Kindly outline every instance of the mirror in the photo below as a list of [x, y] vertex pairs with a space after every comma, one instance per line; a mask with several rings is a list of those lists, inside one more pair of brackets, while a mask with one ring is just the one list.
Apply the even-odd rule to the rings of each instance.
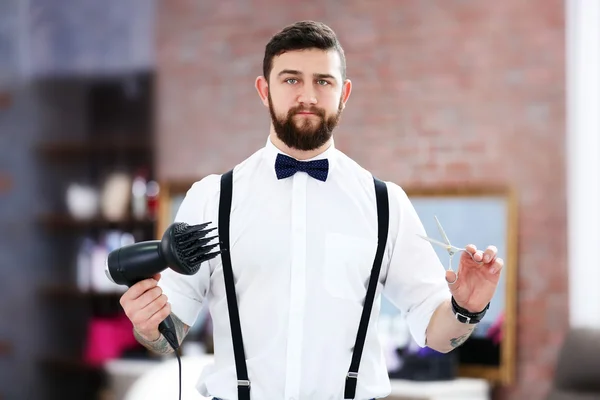
[[[458, 354], [460, 376], [483, 378], [495, 383], [507, 385], [513, 382], [515, 369], [517, 264], [517, 209], [515, 192], [507, 188], [466, 187], [448, 188], [404, 188], [423, 224], [428, 236], [442, 241], [433, 215], [437, 216], [452, 244], [458, 247], [463, 247], [471, 243], [481, 250], [492, 244], [498, 248], [498, 255], [505, 263], [497, 290], [491, 302], [489, 310], [470, 338], [461, 346], [455, 350]], [[433, 246], [443, 266], [447, 268], [449, 255], [442, 247]], [[383, 297], [382, 302], [382, 314], [391, 314], [400, 312]], [[459, 257], [455, 256], [453, 260], [453, 269], [457, 270]]]

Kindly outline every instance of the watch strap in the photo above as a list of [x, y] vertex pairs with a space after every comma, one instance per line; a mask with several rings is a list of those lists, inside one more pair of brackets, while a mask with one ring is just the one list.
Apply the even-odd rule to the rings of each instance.
[[489, 308], [490, 304], [489, 302], [482, 311], [475, 313], [469, 312], [469, 311], [459, 306], [452, 296], [451, 303], [453, 312], [457, 320], [462, 323], [471, 324], [476, 324], [480, 322], [483, 318]]

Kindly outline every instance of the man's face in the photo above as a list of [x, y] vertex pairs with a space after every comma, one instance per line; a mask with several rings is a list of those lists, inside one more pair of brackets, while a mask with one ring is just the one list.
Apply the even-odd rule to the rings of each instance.
[[339, 55], [335, 50], [329, 51], [312, 49], [286, 52], [274, 58], [268, 86], [266, 90], [266, 98], [275, 132], [280, 140], [290, 148], [307, 151], [317, 149], [323, 145], [331, 138], [333, 130], [337, 126], [341, 114], [350, 92], [350, 81], [343, 82], [341, 74], [341, 63]]

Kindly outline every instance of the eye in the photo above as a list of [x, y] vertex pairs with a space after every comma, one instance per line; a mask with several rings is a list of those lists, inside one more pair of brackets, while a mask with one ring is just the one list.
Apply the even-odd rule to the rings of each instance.
[[328, 85], [330, 83], [325, 80], [318, 80], [317, 83], [322, 86]]
[[285, 80], [286, 83], [293, 84], [297, 83], [297, 79], [293, 78], [289, 78]]

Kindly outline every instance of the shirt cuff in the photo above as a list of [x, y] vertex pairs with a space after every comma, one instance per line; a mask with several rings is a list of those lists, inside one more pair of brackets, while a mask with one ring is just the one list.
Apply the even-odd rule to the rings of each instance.
[[450, 291], [446, 289], [447, 290], [441, 290], [430, 296], [422, 303], [408, 313], [407, 318], [407, 322], [411, 333], [416, 343], [422, 348], [426, 346], [426, 331], [432, 316], [434, 312], [442, 303], [451, 299]]

